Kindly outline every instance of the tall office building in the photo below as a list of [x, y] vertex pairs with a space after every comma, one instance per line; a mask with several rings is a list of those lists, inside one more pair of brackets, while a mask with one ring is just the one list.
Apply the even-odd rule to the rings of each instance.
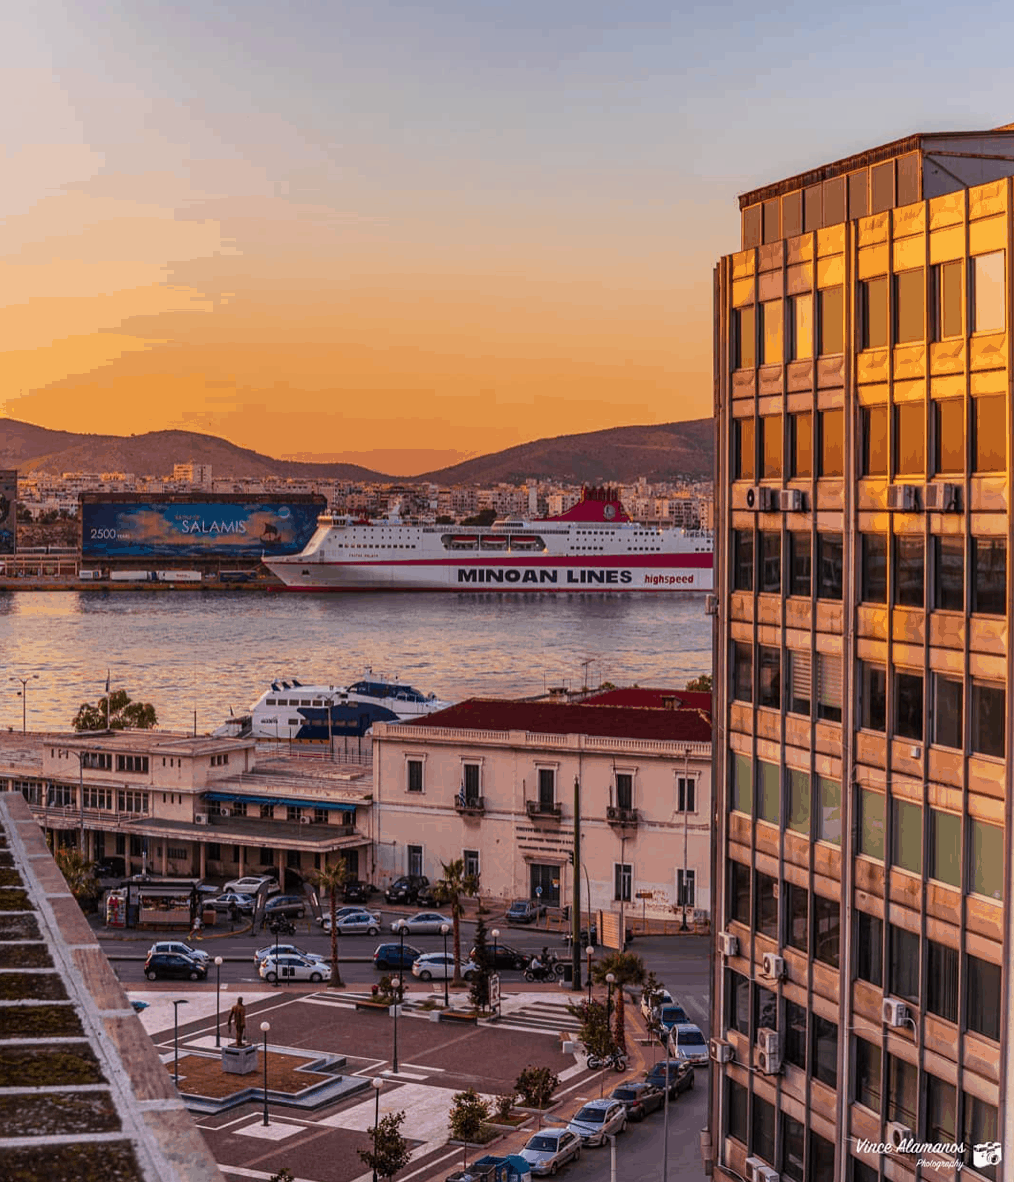
[[742, 249], [721, 259], [715, 273], [716, 503], [718, 616], [716, 642], [715, 941], [710, 1121], [702, 1145], [713, 1176], [750, 1182], [951, 1178], [1014, 1178], [1014, 1114], [1004, 1098], [1012, 1069], [1011, 799], [1011, 586], [1012, 260], [1014, 256], [1014, 129], [993, 132], [915, 135], [742, 195]]

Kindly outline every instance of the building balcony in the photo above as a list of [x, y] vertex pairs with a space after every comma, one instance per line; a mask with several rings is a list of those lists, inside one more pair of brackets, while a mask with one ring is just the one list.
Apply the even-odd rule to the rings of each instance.
[[466, 795], [460, 792], [455, 798], [454, 807], [459, 814], [465, 816], [479, 816], [484, 814], [485, 810], [484, 798], [481, 796]]
[[526, 810], [529, 817], [534, 820], [560, 821], [562, 817], [562, 808], [559, 803], [530, 800], [526, 802]]
[[637, 809], [610, 805], [606, 810], [606, 819], [609, 824], [620, 827], [636, 827], [639, 823], [639, 814]]

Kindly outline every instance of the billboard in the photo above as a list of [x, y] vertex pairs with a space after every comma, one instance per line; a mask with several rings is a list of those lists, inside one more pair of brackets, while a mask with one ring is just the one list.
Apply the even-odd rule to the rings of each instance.
[[288, 498], [230, 498], [194, 499], [179, 497], [162, 499], [107, 496], [83, 494], [80, 499], [82, 559], [156, 558], [197, 560], [247, 559], [299, 553], [313, 534], [318, 514], [326, 509], [324, 497], [306, 495]]
[[17, 470], [0, 470], [0, 555], [13, 555], [16, 551], [17, 487]]

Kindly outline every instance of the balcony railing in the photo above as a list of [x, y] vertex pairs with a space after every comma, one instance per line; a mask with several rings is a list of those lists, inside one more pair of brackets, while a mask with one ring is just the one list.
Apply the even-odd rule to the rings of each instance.
[[455, 808], [458, 813], [464, 815], [482, 815], [485, 811], [485, 804], [482, 796], [459, 793], [455, 798]]
[[606, 816], [607, 822], [613, 825], [636, 827], [639, 822], [638, 810], [634, 808], [615, 806], [609, 805], [606, 810]]
[[529, 800], [526, 804], [526, 810], [529, 818], [536, 819], [559, 821], [562, 815], [562, 809], [560, 803]]

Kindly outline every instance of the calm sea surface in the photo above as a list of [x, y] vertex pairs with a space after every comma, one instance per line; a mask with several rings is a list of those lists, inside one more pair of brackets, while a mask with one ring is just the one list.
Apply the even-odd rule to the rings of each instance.
[[587, 684], [616, 683], [682, 687], [688, 679], [711, 669], [711, 620], [705, 613], [705, 595], [512, 595], [385, 594], [301, 595], [197, 592], [116, 593], [0, 592], [0, 726], [21, 729], [21, 688], [11, 677], [38, 674], [27, 686], [28, 729], [67, 728], [80, 703], [101, 698], [108, 666], [113, 686], [156, 706], [161, 727], [191, 730], [212, 730], [233, 710], [245, 710], [277, 676], [339, 685], [360, 677], [366, 667], [403, 678], [422, 691], [456, 701], [468, 696], [530, 695], [549, 685], [582, 686], [588, 661]]

